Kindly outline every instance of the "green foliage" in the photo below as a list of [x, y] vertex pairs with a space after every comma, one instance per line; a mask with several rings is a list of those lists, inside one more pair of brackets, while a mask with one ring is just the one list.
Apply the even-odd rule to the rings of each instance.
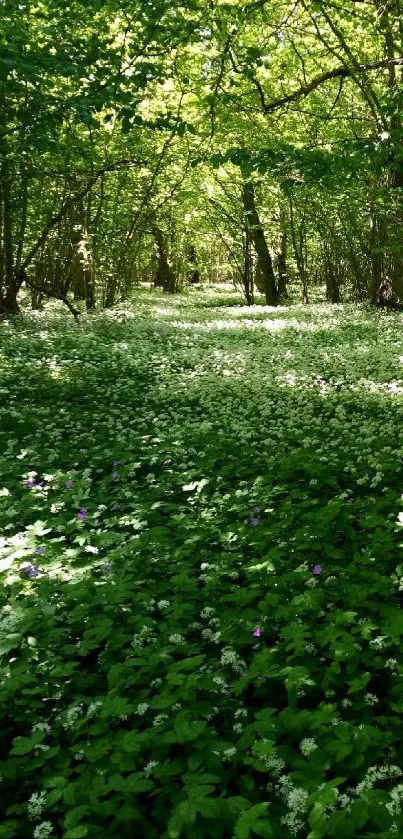
[[0, 358], [3, 401], [0, 416], [0, 503], [2, 588], [0, 617], [1, 839], [111, 837], [155, 839], [267, 839], [366, 837], [402, 832], [401, 613], [402, 448], [401, 315], [385, 315], [348, 307], [281, 308], [276, 311], [228, 305], [215, 291], [193, 292], [166, 308], [160, 295], [140, 293], [134, 309], [92, 317], [81, 331], [54, 312], [2, 325]]

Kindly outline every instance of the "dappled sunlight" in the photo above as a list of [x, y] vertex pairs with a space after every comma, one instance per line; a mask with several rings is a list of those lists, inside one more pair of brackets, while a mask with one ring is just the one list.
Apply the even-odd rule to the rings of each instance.
[[[2, 333], [2, 377], [0, 493], [0, 653], [5, 741], [0, 775], [11, 799], [22, 771], [33, 790], [41, 783], [51, 803], [55, 778], [63, 778], [67, 765], [69, 790], [80, 796], [80, 780], [101, 785], [93, 764], [106, 768], [100, 792], [117, 774], [133, 789], [151, 789], [149, 763], [168, 765], [173, 741], [186, 770], [194, 741], [208, 744], [208, 769], [218, 773], [236, 757], [250, 725], [254, 739], [261, 716], [279, 755], [295, 753], [293, 722], [301, 717], [296, 764], [322, 749], [333, 759], [333, 730], [343, 730], [349, 745], [360, 731], [379, 733], [379, 756], [374, 756], [373, 740], [367, 762], [382, 759], [385, 733], [395, 729], [390, 707], [400, 701], [397, 675], [401, 653], [401, 525], [403, 392], [401, 316], [389, 320], [347, 307], [298, 309], [239, 311], [235, 306], [201, 306], [199, 292], [174, 305], [146, 295], [127, 310], [90, 316], [82, 328], [52, 316], [29, 320], [22, 331], [17, 325]], [[347, 753], [342, 774], [356, 788], [363, 774]], [[263, 740], [251, 747], [258, 761]], [[310, 721], [315, 720], [315, 739], [308, 736]]]

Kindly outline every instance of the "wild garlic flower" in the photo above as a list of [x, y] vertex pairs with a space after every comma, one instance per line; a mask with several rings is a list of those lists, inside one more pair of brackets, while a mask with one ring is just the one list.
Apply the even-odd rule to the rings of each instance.
[[175, 644], [181, 644], [185, 641], [182, 635], [178, 633], [175, 633], [169, 636], [169, 642]]
[[301, 753], [306, 757], [318, 748], [316, 741], [312, 738], [306, 738], [301, 741], [300, 746]]
[[155, 767], [159, 765], [158, 761], [151, 760], [145, 767], [144, 770], [144, 774], [145, 774], [147, 778], [152, 772]]
[[46, 795], [43, 791], [39, 793], [33, 793], [30, 798], [28, 802], [28, 813], [29, 817], [34, 819], [39, 818], [42, 812], [45, 805], [46, 799]]
[[47, 839], [53, 832], [53, 826], [48, 820], [39, 824], [35, 829], [33, 835], [34, 839]]

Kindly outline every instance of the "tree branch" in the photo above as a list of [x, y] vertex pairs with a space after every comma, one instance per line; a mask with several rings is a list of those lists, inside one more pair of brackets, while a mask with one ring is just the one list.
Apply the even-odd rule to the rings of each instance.
[[[261, 83], [255, 78], [251, 78], [259, 94], [264, 113], [271, 113], [288, 104], [298, 101], [300, 98], [305, 97], [327, 82], [337, 78], [341, 79], [353, 77], [359, 73], [364, 73], [375, 70], [388, 68], [390, 64], [390, 60], [383, 60], [367, 64], [360, 64], [353, 68], [342, 66], [323, 72], [310, 81], [307, 85], [301, 85], [298, 89], [291, 93], [276, 99], [271, 102], [267, 102], [265, 96]], [[403, 56], [392, 60], [394, 65], [403, 66]]]
[[[122, 166], [123, 161], [119, 161], [105, 166], [94, 173], [93, 177], [88, 180], [84, 187], [64, 201], [58, 213], [49, 219], [36, 242], [32, 247], [18, 269], [18, 274], [25, 271], [45, 242], [52, 229], [64, 218], [70, 209], [75, 203], [83, 198], [102, 175], [109, 171], [112, 171]], [[137, 161], [139, 165], [145, 162]]]

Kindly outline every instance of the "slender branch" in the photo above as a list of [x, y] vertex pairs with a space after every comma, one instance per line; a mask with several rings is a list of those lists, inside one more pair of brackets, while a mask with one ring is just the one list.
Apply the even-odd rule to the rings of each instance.
[[[359, 64], [354, 69], [344, 65], [322, 73], [317, 76], [306, 85], [301, 85], [298, 89], [291, 93], [267, 103], [262, 86], [256, 78], [250, 79], [255, 85], [260, 97], [263, 111], [266, 113], [271, 113], [286, 105], [297, 101], [301, 98], [307, 96], [321, 86], [332, 79], [353, 77], [359, 73], [364, 73], [375, 70], [388, 68], [391, 61], [387, 60], [380, 61], [367, 64]], [[403, 66], [403, 57], [393, 59], [393, 63], [398, 66]]]
[[74, 307], [72, 303], [68, 300], [66, 292], [61, 291], [59, 294], [56, 294], [46, 289], [46, 288], [37, 286], [27, 275], [24, 269], [20, 269], [21, 275], [24, 281], [28, 286], [36, 291], [40, 294], [44, 294], [46, 297], [61, 300], [63, 303], [69, 310], [73, 316], [76, 323], [79, 324], [79, 318], [80, 312]]

